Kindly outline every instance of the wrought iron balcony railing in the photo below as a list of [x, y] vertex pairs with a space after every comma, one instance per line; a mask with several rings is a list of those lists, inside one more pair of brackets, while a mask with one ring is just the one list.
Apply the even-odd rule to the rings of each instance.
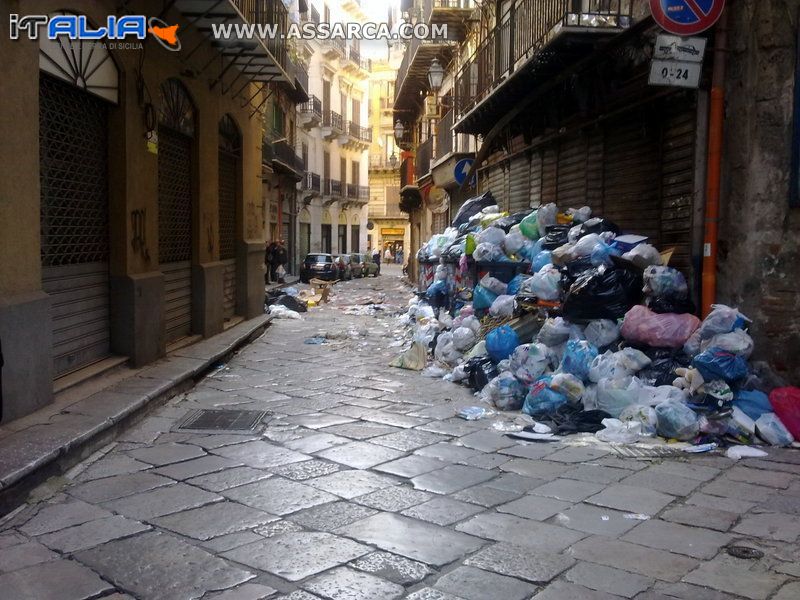
[[397, 169], [399, 165], [399, 161], [395, 155], [394, 166], [392, 163], [385, 155], [374, 154], [369, 156], [369, 164], [370, 168], [375, 169]]
[[318, 119], [322, 119], [322, 101], [314, 95], [310, 96], [308, 101], [300, 105], [300, 112], [305, 113], [316, 116]]
[[426, 23], [430, 23], [435, 8], [436, 9], [451, 9], [472, 10], [475, 6], [474, 0], [425, 0], [423, 9], [423, 13]]
[[344, 131], [344, 124], [342, 115], [334, 111], [324, 111], [323, 118], [323, 126], [331, 128], [340, 131]]
[[433, 154], [434, 137], [430, 137], [420, 144], [417, 148], [415, 160], [415, 173], [417, 180], [419, 180], [430, 172], [430, 167]]
[[305, 175], [303, 182], [303, 189], [306, 191], [312, 191], [321, 192], [321, 178], [319, 174], [308, 171]]
[[288, 58], [287, 48], [285, 42], [285, 35], [288, 29], [288, 10], [281, 0], [232, 0], [244, 17], [250, 23], [273, 26], [277, 25], [279, 29], [278, 34], [272, 38], [262, 40], [267, 48], [282, 68], [286, 71]]
[[456, 78], [456, 106], [461, 116], [488, 96], [518, 68], [541, 53], [563, 28], [578, 29], [615, 29], [629, 27], [632, 16], [632, 0], [520, 0], [498, 19], [498, 23], [479, 44], [472, 57], [463, 65]]
[[358, 197], [358, 186], [354, 184], [347, 184], [346, 189], [347, 187], [347, 198], [350, 199], [357, 199]]
[[372, 139], [372, 132], [371, 128], [362, 127], [357, 123], [353, 121], [348, 121], [348, 135], [355, 140], [371, 143]]
[[297, 155], [293, 146], [286, 141], [273, 142], [274, 155], [274, 159], [279, 161], [296, 172], [301, 173], [305, 170], [305, 166], [301, 157]]
[[471, 145], [469, 136], [465, 134], [458, 134], [453, 131], [453, 127], [455, 122], [455, 110], [450, 110], [443, 115], [438, 124], [436, 136], [435, 159], [440, 159], [448, 155], [455, 153], [467, 153], [475, 150]]

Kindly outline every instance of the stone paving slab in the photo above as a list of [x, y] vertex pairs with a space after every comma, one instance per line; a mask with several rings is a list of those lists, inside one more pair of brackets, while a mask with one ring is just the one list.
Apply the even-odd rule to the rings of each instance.
[[443, 576], [436, 582], [435, 587], [449, 593], [468, 600], [484, 600], [488, 598], [499, 600], [522, 600], [529, 597], [537, 589], [534, 585], [509, 577], [467, 566], [463, 566], [456, 569]]
[[15, 600], [85, 600], [96, 597], [105, 592], [113, 591], [113, 587], [99, 577], [89, 569], [71, 560], [57, 560], [0, 575], [0, 589], [7, 598]]

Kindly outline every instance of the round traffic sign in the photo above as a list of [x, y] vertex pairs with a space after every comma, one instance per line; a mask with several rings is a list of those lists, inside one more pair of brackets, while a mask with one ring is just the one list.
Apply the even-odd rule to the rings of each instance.
[[725, 0], [650, 0], [650, 7], [654, 19], [662, 28], [671, 33], [682, 36], [694, 35], [702, 32], [713, 26], [718, 20], [725, 6]]

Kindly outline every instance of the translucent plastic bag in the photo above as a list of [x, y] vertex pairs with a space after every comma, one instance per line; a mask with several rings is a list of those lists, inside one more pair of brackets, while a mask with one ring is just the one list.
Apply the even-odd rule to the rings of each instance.
[[409, 349], [394, 359], [390, 364], [390, 366], [403, 369], [421, 371], [425, 366], [427, 357], [426, 346], [418, 342], [414, 342]]
[[462, 320], [461, 326], [471, 329], [476, 336], [480, 332], [481, 326], [480, 320], [473, 315], [469, 315]]
[[448, 276], [448, 271], [446, 266], [442, 265], [437, 265], [435, 272], [435, 278], [437, 281], [446, 280]]
[[663, 296], [686, 297], [688, 294], [688, 285], [684, 276], [681, 272], [673, 268], [664, 266], [649, 266], [644, 271], [643, 277], [644, 285], [644, 293], [650, 296]]
[[531, 293], [541, 300], [552, 301], [558, 300], [561, 295], [561, 273], [553, 266], [548, 267], [546, 266], [523, 285], [523, 289]]
[[500, 246], [504, 244], [506, 237], [505, 231], [497, 227], [488, 227], [488, 228], [479, 233], [477, 239], [479, 245], [486, 243]]
[[452, 342], [455, 349], [462, 352], [466, 351], [473, 347], [477, 340], [475, 332], [471, 329], [463, 326], [454, 330], [452, 334]]
[[588, 380], [590, 368], [594, 359], [598, 356], [598, 349], [587, 341], [570, 340], [567, 343], [560, 367], [559, 371], [563, 373], [569, 373], [574, 375], [582, 381]]
[[505, 254], [499, 245], [484, 243], [480, 243], [476, 248], [472, 255], [475, 260], [481, 262], [489, 262], [498, 261], [504, 258]]
[[488, 310], [496, 299], [498, 295], [484, 287], [479, 285], [474, 288], [473, 297], [473, 307], [477, 310]]
[[641, 383], [636, 378], [627, 377], [615, 379], [601, 379], [597, 384], [597, 408], [606, 412], [616, 419], [626, 407], [637, 403]]
[[653, 246], [649, 244], [639, 244], [630, 251], [624, 254], [623, 253], [623, 258], [632, 262], [637, 266], [643, 269], [649, 266], [658, 266], [662, 265], [662, 258], [660, 252]]
[[595, 434], [598, 440], [609, 443], [626, 444], [632, 444], [637, 442], [642, 432], [642, 424], [637, 421], [630, 421], [624, 422], [618, 419], [603, 419], [601, 423], [605, 427]]
[[592, 344], [598, 348], [603, 348], [609, 346], [618, 340], [620, 336], [620, 329], [617, 322], [607, 319], [591, 321], [585, 329], [584, 334], [587, 340]]
[[553, 375], [550, 384], [551, 389], [567, 397], [568, 400], [573, 403], [578, 403], [581, 399], [585, 391], [585, 387], [579, 378], [569, 373], [558, 373]]
[[534, 383], [537, 379], [543, 375], [548, 366], [547, 348], [540, 344], [525, 344], [517, 347], [512, 354], [510, 358], [510, 371], [523, 383], [527, 385]]
[[588, 256], [591, 256], [596, 246], [603, 242], [598, 234], [589, 234], [579, 239], [572, 248], [572, 255], [577, 258]]
[[486, 347], [490, 357], [496, 362], [503, 360], [511, 356], [511, 355], [519, 344], [519, 339], [517, 333], [509, 325], [505, 325], [491, 331], [486, 338]]
[[532, 262], [532, 269], [534, 273], [537, 273], [548, 264], [552, 264], [552, 253], [549, 251], [540, 251], [534, 258]]
[[528, 240], [521, 232], [511, 232], [505, 236], [503, 244], [506, 251], [509, 255], [515, 255], [521, 250]]
[[493, 303], [489, 311], [491, 316], [501, 318], [509, 318], [514, 315], [515, 303], [515, 296], [511, 295], [500, 295]]
[[643, 434], [649, 436], [655, 436], [657, 432], [657, 415], [653, 406], [635, 405], [630, 405], [620, 413], [619, 420], [623, 422], [637, 422], [641, 424]]
[[565, 213], [573, 217], [573, 222], [582, 224], [590, 219], [592, 215], [592, 210], [589, 206], [585, 206], [578, 209], [570, 208]]
[[658, 314], [651, 311], [646, 306], [638, 305], [632, 308], [626, 313], [621, 330], [622, 335], [628, 342], [659, 348], [681, 348], [701, 324], [698, 318], [690, 314]]
[[542, 377], [534, 383], [527, 395], [523, 407], [523, 412], [534, 418], [542, 418], [554, 414], [557, 410], [568, 402], [567, 398], [549, 387], [551, 381], [551, 377]]
[[489, 275], [485, 275], [480, 281], [480, 285], [489, 290], [495, 294], [500, 295], [506, 294], [508, 285], [505, 283]]
[[582, 396], [581, 401], [584, 411], [598, 410], [597, 401], [597, 386], [593, 384], [590, 384], [585, 386], [584, 392]]
[[557, 221], [557, 207], [553, 202], [539, 208], [537, 212], [537, 221], [539, 234], [543, 236], [549, 226], [556, 225]]
[[621, 254], [617, 249], [603, 242], [600, 242], [595, 245], [590, 256], [590, 260], [593, 266], [597, 266], [604, 265], [609, 266], [613, 265], [612, 256], [620, 256]]
[[625, 348], [615, 353], [615, 357], [619, 366], [633, 374], [651, 365], [652, 361], [645, 353], [633, 348]]
[[485, 389], [488, 396], [495, 406], [497, 408], [502, 411], [513, 411], [520, 410], [524, 403], [527, 390], [510, 372], [503, 372], [496, 378], [491, 381]]
[[736, 329], [745, 329], [746, 325], [750, 320], [739, 312], [738, 309], [729, 307], [724, 305], [712, 305], [712, 311], [702, 323], [699, 329], [700, 341], [709, 339], [718, 334], [730, 333]]
[[521, 289], [522, 285], [527, 278], [524, 274], [519, 274], [512, 279], [508, 284], [506, 293], [509, 295], [517, 295]]
[[774, 446], [789, 446], [794, 442], [794, 438], [775, 413], [771, 412], [761, 415], [756, 421], [756, 433], [763, 439]]
[[570, 324], [560, 317], [548, 318], [544, 323], [537, 336], [538, 341], [548, 347], [555, 347], [565, 343], [570, 339], [571, 331]]
[[656, 406], [655, 410], [657, 417], [657, 430], [658, 434], [668, 439], [675, 439], [681, 441], [690, 441], [698, 435], [700, 423], [697, 414], [690, 408], [684, 404], [676, 402], [665, 402]]
[[751, 337], [743, 329], [737, 329], [732, 332], [724, 334], [718, 334], [708, 340], [702, 341], [700, 347], [702, 352], [711, 347], [719, 348], [748, 359], [751, 355], [754, 349], [754, 343]]

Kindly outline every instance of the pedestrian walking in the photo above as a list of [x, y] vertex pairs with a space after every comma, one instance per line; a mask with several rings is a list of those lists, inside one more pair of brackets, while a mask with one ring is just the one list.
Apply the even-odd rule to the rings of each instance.
[[284, 283], [285, 279], [286, 271], [285, 267], [288, 261], [288, 254], [284, 240], [280, 240], [277, 245], [274, 252], [274, 274], [275, 280], [279, 283]]
[[275, 258], [275, 252], [277, 245], [274, 241], [266, 245], [265, 256], [265, 285], [266, 285], [276, 282], [276, 277], [273, 265]]
[[392, 262], [393, 256], [391, 250], [389, 246], [387, 246], [384, 255], [384, 260], [386, 264], [390, 264]]

